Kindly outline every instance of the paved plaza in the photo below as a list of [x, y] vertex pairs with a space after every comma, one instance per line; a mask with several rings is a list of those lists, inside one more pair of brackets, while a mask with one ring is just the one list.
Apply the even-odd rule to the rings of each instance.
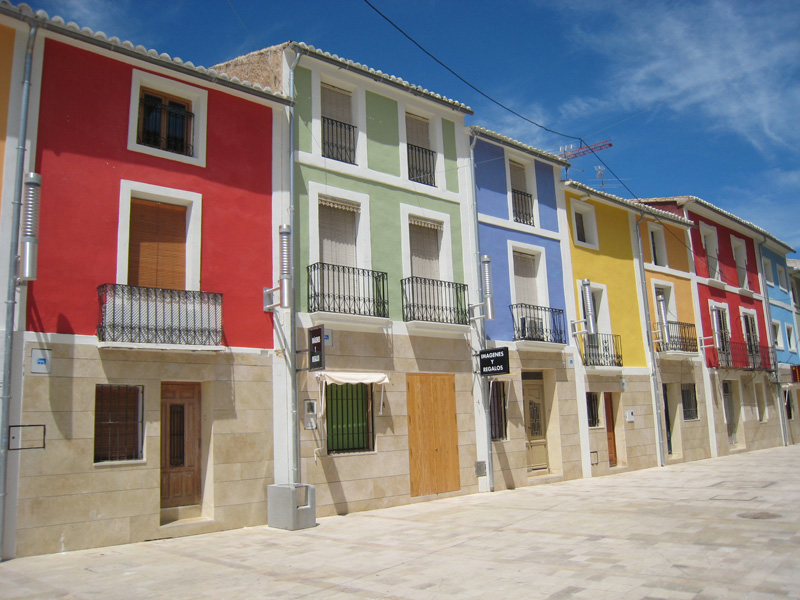
[[800, 445], [599, 478], [534, 486], [512, 491], [473, 495], [337, 517], [320, 518], [314, 529], [292, 532], [260, 527], [206, 535], [12, 560], [0, 564], [0, 597], [21, 599], [270, 598], [492, 599], [497, 598], [677, 599], [800, 598]]

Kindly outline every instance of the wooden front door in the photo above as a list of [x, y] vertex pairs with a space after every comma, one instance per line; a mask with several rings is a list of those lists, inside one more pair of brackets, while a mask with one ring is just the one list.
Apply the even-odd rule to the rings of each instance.
[[460, 471], [458, 453], [458, 437], [455, 394], [455, 376], [451, 374], [407, 374], [407, 393], [410, 481], [411, 496], [420, 496], [460, 490]]
[[544, 388], [541, 383], [523, 382], [523, 395], [525, 406], [525, 423], [527, 436], [526, 443], [528, 470], [548, 469], [548, 455], [546, 439], [547, 418], [544, 397]]
[[609, 460], [609, 466], [613, 467], [617, 465], [617, 457], [615, 433], [615, 426], [613, 410], [612, 394], [609, 391], [604, 393], [605, 414], [607, 433]]
[[200, 504], [200, 383], [162, 383], [161, 394], [161, 504], [162, 508]]

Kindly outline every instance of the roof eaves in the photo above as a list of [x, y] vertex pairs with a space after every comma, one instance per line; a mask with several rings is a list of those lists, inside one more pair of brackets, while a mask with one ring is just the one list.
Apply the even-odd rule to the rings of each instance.
[[291, 98], [276, 92], [257, 83], [253, 84], [214, 70], [195, 65], [191, 62], [146, 48], [141, 45], [134, 46], [131, 41], [122, 41], [116, 36], [109, 38], [101, 31], [95, 32], [87, 27], [80, 28], [75, 22], [66, 22], [59, 15], [51, 18], [45, 10], [33, 11], [26, 3], [15, 6], [6, 0], [0, 0], [0, 14], [36, 25], [40, 28], [148, 63], [212, 83], [271, 100], [286, 105], [294, 104]]
[[648, 214], [660, 220], [665, 219], [684, 226], [695, 227], [695, 224], [691, 221], [667, 211], [651, 207], [644, 203], [637, 201], [622, 198], [590, 187], [582, 183], [572, 180], [565, 180], [563, 185], [596, 197], [602, 199]]
[[408, 82], [396, 76], [386, 74], [379, 70], [373, 69], [363, 64], [342, 58], [337, 55], [322, 51], [310, 45], [300, 42], [289, 42], [284, 45], [295, 51], [339, 67], [357, 71], [364, 75], [382, 83], [396, 87], [410, 93], [427, 98], [450, 108], [466, 114], [471, 115], [475, 113], [469, 106]]
[[507, 136], [480, 126], [472, 126], [469, 128], [473, 135], [486, 138], [522, 152], [557, 163], [560, 167], [569, 167], [570, 163], [563, 158], [557, 155], [525, 144]]

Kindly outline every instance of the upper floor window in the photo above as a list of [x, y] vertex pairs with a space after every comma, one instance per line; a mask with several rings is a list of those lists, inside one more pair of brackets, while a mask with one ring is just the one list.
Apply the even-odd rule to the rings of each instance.
[[649, 224], [648, 226], [650, 237], [650, 244], [653, 264], [660, 266], [668, 266], [668, 263], [665, 236], [663, 227], [653, 224]]
[[788, 349], [792, 352], [797, 352], [797, 346], [795, 338], [794, 326], [788, 323], [786, 325], [786, 334], [788, 345]]
[[573, 199], [572, 206], [573, 229], [575, 244], [583, 246], [598, 249], [599, 245], [595, 215], [595, 210], [593, 206]]
[[768, 285], [773, 286], [774, 284], [774, 276], [772, 266], [772, 262], [767, 258], [763, 258], [762, 261], [764, 273], [765, 280]]
[[511, 186], [513, 221], [533, 226], [535, 225], [534, 206], [533, 196], [528, 191], [525, 168], [524, 166], [513, 161], [509, 161], [509, 173]]
[[779, 265], [777, 267], [778, 280], [780, 288], [784, 290], [788, 290], [787, 276], [786, 271], [783, 266]]
[[128, 264], [128, 285], [155, 288], [185, 290], [186, 272], [186, 206], [140, 199], [133, 197], [130, 203], [130, 230]]
[[737, 281], [739, 288], [748, 288], [747, 265], [747, 259], [746, 246], [744, 241], [734, 237], [732, 240], [732, 246], [737, 273]]
[[134, 69], [133, 73], [127, 149], [150, 155], [204, 167], [206, 155], [207, 91], [170, 79]]
[[537, 257], [531, 254], [514, 251], [513, 258], [515, 297], [517, 303], [533, 305], [539, 305], [539, 294], [537, 282]]
[[322, 152], [324, 157], [356, 165], [356, 148], [357, 128], [352, 123], [351, 93], [347, 91], [327, 84], [321, 84]]
[[772, 320], [772, 330], [774, 342], [775, 347], [780, 350], [784, 350], [784, 342], [782, 332], [781, 323], [776, 320]]
[[441, 234], [443, 227], [441, 223], [414, 218], [409, 221], [409, 235], [411, 276], [434, 280], [439, 280], [441, 276], [440, 269], [440, 252]]
[[720, 273], [718, 259], [718, 242], [715, 228], [708, 227], [701, 224], [702, 243], [705, 250], [708, 273], [708, 277], [712, 279], [720, 279]]
[[436, 152], [431, 149], [429, 120], [406, 112], [406, 132], [408, 163], [408, 172], [409, 180], [432, 186], [436, 186], [435, 179]]
[[350, 267], [356, 267], [356, 249], [357, 221], [359, 210], [358, 205], [336, 199], [331, 199], [320, 197], [319, 206], [319, 236], [320, 262], [328, 264]]

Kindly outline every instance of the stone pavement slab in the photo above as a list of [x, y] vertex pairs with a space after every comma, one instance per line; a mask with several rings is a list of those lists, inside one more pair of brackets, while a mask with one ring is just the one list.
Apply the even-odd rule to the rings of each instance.
[[800, 446], [791, 446], [617, 475], [460, 497], [336, 517], [319, 518], [317, 528], [294, 532], [259, 527], [198, 536], [19, 559], [0, 564], [0, 599], [282, 598], [291, 599], [378, 598], [412, 600], [518, 597], [560, 599], [737, 599], [800, 598]]

